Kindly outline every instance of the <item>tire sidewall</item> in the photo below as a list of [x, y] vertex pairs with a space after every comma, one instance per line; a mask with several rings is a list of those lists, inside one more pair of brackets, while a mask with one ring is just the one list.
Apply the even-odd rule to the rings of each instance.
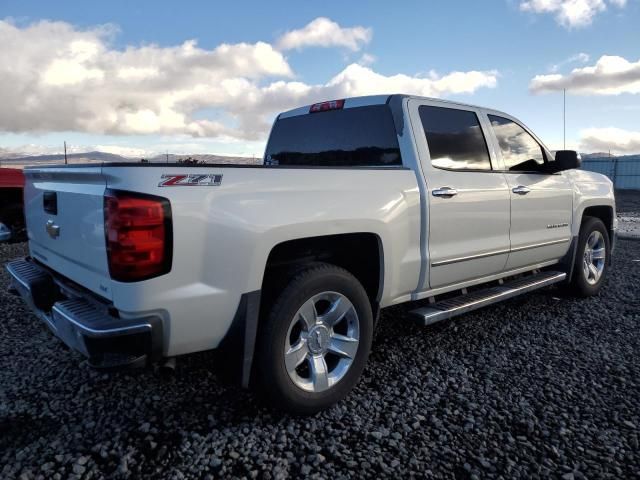
[[[599, 291], [605, 280], [607, 275], [611, 257], [609, 233], [601, 220], [597, 218], [591, 217], [584, 221], [581, 226], [574, 267], [575, 286], [581, 295], [588, 296], [596, 295]], [[605, 252], [606, 256], [604, 264], [604, 268], [601, 276], [597, 283], [593, 284], [588, 283], [584, 275], [583, 264], [583, 257], [587, 241], [592, 232], [597, 230], [602, 234], [605, 242]]]
[[[365, 366], [371, 346], [373, 331], [373, 321], [370, 303], [366, 293], [361, 285], [351, 274], [337, 267], [321, 266], [306, 271], [295, 277], [284, 290], [274, 305], [269, 315], [259, 351], [259, 359], [258, 380], [271, 403], [294, 413], [307, 414], [321, 410], [343, 399], [357, 382]], [[304, 391], [294, 384], [285, 367], [285, 341], [292, 319], [302, 305], [313, 296], [326, 291], [334, 291], [345, 295], [352, 303], [358, 315], [360, 332], [359, 344], [355, 359], [346, 374], [336, 385], [325, 391], [316, 393]]]

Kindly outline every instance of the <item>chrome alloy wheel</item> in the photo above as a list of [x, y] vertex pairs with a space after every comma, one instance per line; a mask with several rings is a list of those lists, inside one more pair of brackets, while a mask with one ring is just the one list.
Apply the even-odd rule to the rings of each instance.
[[586, 281], [591, 285], [595, 285], [600, 279], [604, 270], [606, 258], [606, 247], [605, 240], [601, 232], [595, 230], [592, 231], [587, 240], [583, 256], [583, 271]]
[[295, 385], [303, 390], [316, 393], [328, 390], [343, 378], [353, 363], [358, 350], [360, 335], [359, 318], [354, 306], [348, 298], [340, 293], [328, 291], [313, 296], [303, 304], [294, 316], [289, 327], [285, 341], [285, 366], [289, 376]]

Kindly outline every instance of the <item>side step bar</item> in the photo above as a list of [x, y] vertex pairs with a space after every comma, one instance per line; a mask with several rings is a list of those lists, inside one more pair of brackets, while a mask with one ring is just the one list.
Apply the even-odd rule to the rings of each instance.
[[411, 317], [419, 324], [425, 326], [468, 312], [541, 288], [563, 281], [566, 277], [566, 273], [554, 271], [546, 271], [510, 281], [498, 286], [488, 288], [441, 301], [428, 306], [419, 308], [410, 312]]

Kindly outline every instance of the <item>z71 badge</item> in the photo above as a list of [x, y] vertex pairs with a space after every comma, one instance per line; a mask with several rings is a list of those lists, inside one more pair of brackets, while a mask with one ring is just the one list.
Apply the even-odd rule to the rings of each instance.
[[193, 186], [217, 186], [221, 185], [223, 174], [161, 174], [161, 182], [157, 185], [160, 187], [170, 187]]

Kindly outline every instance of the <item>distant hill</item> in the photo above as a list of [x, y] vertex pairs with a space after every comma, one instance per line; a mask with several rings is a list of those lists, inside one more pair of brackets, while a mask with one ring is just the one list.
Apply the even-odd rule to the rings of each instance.
[[[51, 154], [49, 155], [38, 155], [26, 156], [8, 157], [2, 158], [2, 162], [6, 167], [12, 164], [23, 165], [48, 164], [53, 164], [64, 163], [64, 154]], [[119, 155], [96, 151], [82, 153], [72, 153], [67, 155], [69, 163], [98, 162], [114, 162], [131, 161], [125, 157]]]
[[[151, 163], [174, 163], [187, 158], [196, 160], [210, 164], [262, 164], [262, 158], [254, 158], [230, 156], [225, 156], [209, 154], [190, 154], [180, 155], [170, 154], [168, 155], [159, 155], [146, 159]], [[13, 166], [20, 167], [31, 165], [60, 164], [64, 163], [64, 154], [37, 155], [9, 154], [5, 151], [0, 151], [0, 160], [2, 166], [9, 167]], [[140, 162], [141, 158], [134, 158], [98, 151], [68, 154], [67, 159], [70, 164], [88, 163], [121, 162]]]

